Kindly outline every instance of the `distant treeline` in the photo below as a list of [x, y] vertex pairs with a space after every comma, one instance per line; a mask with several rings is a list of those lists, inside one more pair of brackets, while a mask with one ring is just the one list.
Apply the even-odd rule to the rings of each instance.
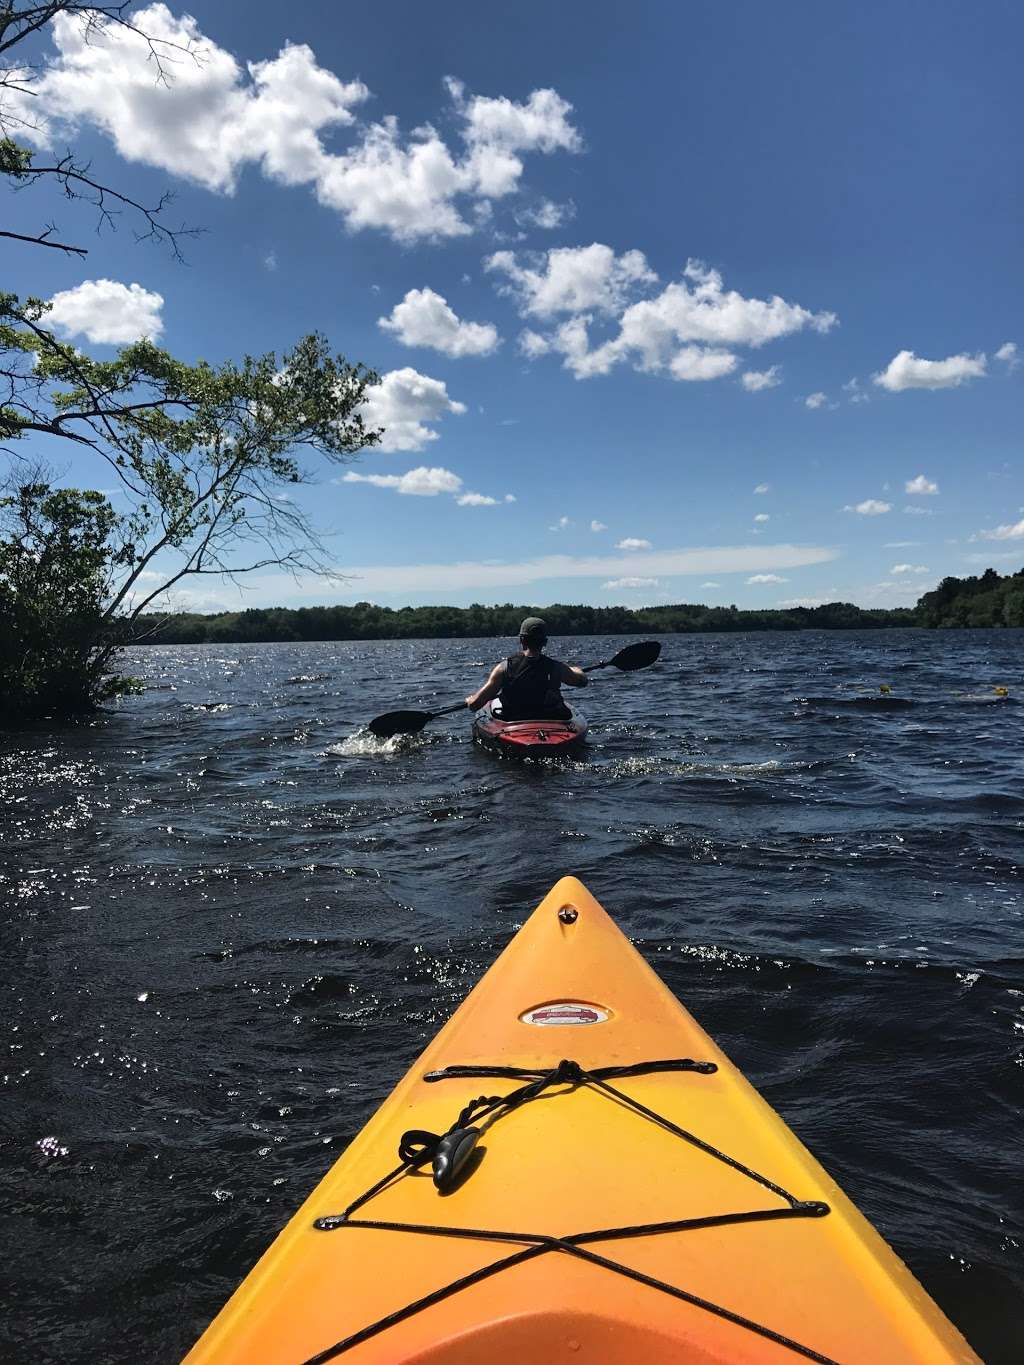
[[1004, 577], [990, 569], [978, 578], [945, 578], [937, 589], [924, 595], [915, 608], [865, 609], [843, 602], [775, 610], [681, 604], [639, 608], [513, 604], [461, 608], [442, 606], [390, 608], [364, 602], [349, 606], [315, 606], [296, 609], [268, 608], [205, 615], [189, 613], [141, 616], [133, 643], [226, 643], [355, 640], [360, 639], [514, 637], [524, 616], [542, 613], [553, 636], [686, 633], [779, 630], [891, 628], [907, 627], [1024, 626], [1024, 571]]
[[989, 567], [982, 575], [963, 579], [947, 576], [938, 587], [920, 598], [915, 611], [918, 625], [935, 628], [984, 627], [1024, 627], [1024, 568], [1015, 574], [1001, 575]]

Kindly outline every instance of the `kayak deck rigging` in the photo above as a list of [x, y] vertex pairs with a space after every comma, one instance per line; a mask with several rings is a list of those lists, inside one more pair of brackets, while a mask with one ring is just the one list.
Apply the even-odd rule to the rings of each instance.
[[580, 882], [566, 877], [555, 886], [374, 1116], [317, 1185], [190, 1353], [187, 1365], [324, 1365], [338, 1357], [365, 1365], [470, 1365], [583, 1360], [609, 1365], [781, 1365], [796, 1359], [879, 1365], [977, 1365], [977, 1356], [845, 1194], [664, 985]]
[[[684, 1058], [584, 1069], [577, 1061], [564, 1059], [547, 1072], [506, 1066], [454, 1065], [423, 1074], [426, 1083], [465, 1078], [525, 1079], [528, 1083], [504, 1096], [482, 1096], [468, 1102], [444, 1135], [409, 1129], [399, 1143], [400, 1164], [360, 1195], [340, 1214], [318, 1217], [312, 1226], [324, 1232], [355, 1228], [521, 1244], [525, 1248], [482, 1267], [383, 1317], [307, 1359], [302, 1365], [324, 1365], [385, 1330], [499, 1272], [554, 1251], [574, 1256], [688, 1303], [821, 1365], [838, 1365], [833, 1358], [719, 1304], [586, 1249], [592, 1243], [791, 1218], [821, 1218], [831, 1212], [825, 1201], [802, 1199], [612, 1085], [609, 1080], [663, 1072], [716, 1073], [717, 1064]], [[556, 1086], [565, 1097], [582, 1085], [592, 1086], [646, 1119], [752, 1180], [784, 1201], [784, 1206], [580, 1232], [562, 1235], [360, 1219], [352, 1216], [383, 1190], [429, 1161], [434, 1165], [434, 1183], [442, 1194], [472, 1174], [474, 1149], [483, 1129], [471, 1126], [485, 1120], [485, 1127]], [[453, 1147], [460, 1155], [456, 1163], [447, 1161]]]

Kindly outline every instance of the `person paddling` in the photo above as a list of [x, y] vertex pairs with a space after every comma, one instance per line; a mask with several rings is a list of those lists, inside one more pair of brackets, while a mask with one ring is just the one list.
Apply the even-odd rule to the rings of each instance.
[[547, 657], [542, 653], [548, 641], [545, 621], [536, 617], [529, 617], [522, 622], [519, 637], [521, 651], [496, 665], [485, 684], [477, 692], [466, 698], [466, 707], [475, 712], [494, 699], [498, 699], [502, 718], [506, 720], [551, 719], [568, 719], [571, 714], [561, 695], [560, 686], [585, 687], [590, 680], [582, 669]]

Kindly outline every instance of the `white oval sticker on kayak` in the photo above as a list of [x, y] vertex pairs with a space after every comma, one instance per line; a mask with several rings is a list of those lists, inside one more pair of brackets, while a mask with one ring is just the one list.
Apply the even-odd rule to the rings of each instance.
[[604, 1022], [610, 1018], [610, 1012], [602, 1006], [580, 1001], [555, 1001], [533, 1007], [519, 1016], [522, 1022], [539, 1026], [583, 1025]]

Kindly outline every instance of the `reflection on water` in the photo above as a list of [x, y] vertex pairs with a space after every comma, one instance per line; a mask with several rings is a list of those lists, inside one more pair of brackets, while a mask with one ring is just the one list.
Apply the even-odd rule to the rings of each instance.
[[[654, 670], [597, 678], [586, 699], [591, 741], [578, 761], [506, 765], [473, 748], [465, 715], [433, 720], [421, 734], [380, 742], [364, 730], [371, 716], [398, 707], [443, 707], [472, 688], [508, 642], [383, 642], [285, 646], [152, 647], [131, 655], [149, 690], [90, 723], [0, 738], [5, 1065], [0, 1190], [16, 1221], [6, 1268], [19, 1309], [0, 1328], [4, 1360], [175, 1360], [551, 883], [566, 871], [583, 876], [673, 988], [845, 1186], [990, 1361], [1010, 1361], [1024, 1332], [1019, 1127], [1024, 1051], [1021, 861], [1024, 796], [1021, 632], [672, 636]], [[569, 640], [557, 652], [583, 662], [606, 656], [623, 641]]]

